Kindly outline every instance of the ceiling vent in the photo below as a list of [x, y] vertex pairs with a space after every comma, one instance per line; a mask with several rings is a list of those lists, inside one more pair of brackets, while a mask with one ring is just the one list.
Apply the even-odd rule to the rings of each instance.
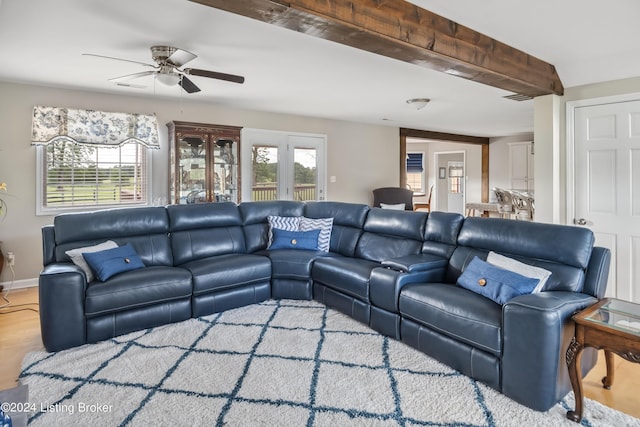
[[533, 99], [533, 98], [527, 95], [521, 94], [512, 94], [514, 95], [504, 96], [503, 98], [512, 100], [517, 101], [525, 101]]

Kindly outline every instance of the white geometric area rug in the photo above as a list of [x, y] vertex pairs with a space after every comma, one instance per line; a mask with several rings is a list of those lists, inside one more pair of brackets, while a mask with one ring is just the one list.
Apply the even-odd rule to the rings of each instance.
[[[573, 408], [572, 394], [545, 414], [530, 410], [482, 384], [470, 379], [400, 342], [383, 336], [343, 314], [312, 301], [270, 301], [204, 317], [133, 333], [103, 342], [54, 353], [36, 352], [28, 354], [23, 362], [22, 383], [28, 385], [31, 408], [30, 425], [39, 426], [407, 426], [577, 426], [565, 418], [566, 411]], [[639, 420], [587, 399], [583, 426], [639, 426]]]

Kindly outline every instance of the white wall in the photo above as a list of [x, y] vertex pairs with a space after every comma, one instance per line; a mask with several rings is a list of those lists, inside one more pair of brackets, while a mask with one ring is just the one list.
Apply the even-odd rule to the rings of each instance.
[[[41, 226], [52, 223], [52, 216], [35, 216], [35, 168], [36, 160], [35, 149], [30, 146], [31, 116], [35, 105], [59, 106], [125, 112], [156, 113], [159, 122], [161, 150], [152, 150], [153, 186], [152, 200], [167, 199], [168, 177], [168, 152], [166, 123], [172, 120], [199, 122], [288, 131], [327, 134], [327, 176], [336, 176], [336, 183], [327, 183], [327, 200], [371, 203], [371, 190], [377, 187], [398, 185], [399, 131], [396, 127], [378, 126], [324, 119], [233, 109], [224, 106], [183, 100], [126, 96], [5, 83], [0, 83], [0, 181], [8, 184], [7, 194], [3, 196], [8, 205], [8, 214], [0, 223], [0, 236], [3, 252], [12, 251], [16, 254], [15, 279], [28, 281], [37, 277], [42, 265]], [[0, 279], [3, 284], [11, 280], [10, 271], [5, 268]]]

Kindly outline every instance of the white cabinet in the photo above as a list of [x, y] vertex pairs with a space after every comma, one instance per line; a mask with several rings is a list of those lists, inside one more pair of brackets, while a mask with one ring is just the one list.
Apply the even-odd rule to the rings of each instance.
[[525, 143], [515, 143], [509, 144], [509, 164], [511, 189], [532, 192], [534, 189], [534, 146], [533, 142], [527, 142]]

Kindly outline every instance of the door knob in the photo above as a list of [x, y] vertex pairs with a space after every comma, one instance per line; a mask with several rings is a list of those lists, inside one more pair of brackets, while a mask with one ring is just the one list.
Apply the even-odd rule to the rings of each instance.
[[580, 219], [574, 219], [574, 224], [583, 226], [587, 224], [587, 220], [583, 218], [578, 218]]

